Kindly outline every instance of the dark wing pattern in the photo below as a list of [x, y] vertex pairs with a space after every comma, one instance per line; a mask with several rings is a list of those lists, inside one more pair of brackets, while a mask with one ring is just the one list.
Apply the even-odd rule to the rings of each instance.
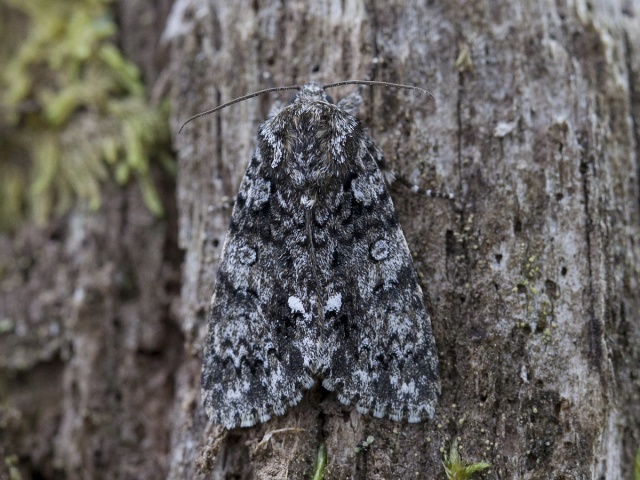
[[[303, 348], [306, 340], [315, 338], [307, 292], [311, 281], [308, 255], [301, 245], [304, 239], [303, 217], [292, 211], [285, 224], [277, 223], [273, 217], [284, 218], [286, 209], [277, 202], [278, 193], [268, 175], [268, 165], [256, 151], [240, 187], [223, 251], [209, 317], [209, 331], [205, 348], [202, 375], [202, 394], [208, 416], [215, 422], [228, 428], [251, 426], [285, 412], [286, 408], [299, 402], [303, 390], [313, 385], [308, 356]], [[291, 281], [290, 275], [295, 276], [294, 291], [290, 293]], [[300, 338], [303, 331], [307, 331], [310, 337]], [[299, 245], [291, 245], [295, 238], [299, 239]], [[301, 301], [290, 300], [292, 296]]]
[[360, 412], [398, 420], [417, 422], [433, 416], [439, 389], [438, 360], [429, 317], [426, 310], [411, 255], [402, 232], [391, 200], [378, 165], [383, 163], [382, 154], [364, 130], [353, 137], [356, 145], [350, 182], [343, 184], [343, 205], [337, 210], [350, 212], [349, 229], [344, 228], [344, 221], [337, 215], [330, 216], [327, 238], [334, 239], [321, 249], [317, 249], [318, 263], [327, 267], [323, 269], [323, 281], [329, 297], [340, 295], [341, 308], [327, 308], [323, 326], [325, 344], [332, 346], [328, 351], [330, 368], [323, 382], [324, 387], [336, 391], [342, 403], [355, 405]]
[[331, 103], [318, 85], [305, 85], [292, 104], [259, 127], [258, 145], [240, 188], [223, 253], [212, 303], [202, 377], [204, 403], [210, 419], [228, 428], [250, 426], [280, 414], [300, 400], [303, 391], [320, 378], [326, 388], [336, 391], [340, 400], [374, 416], [414, 422], [432, 416], [438, 392], [438, 362], [430, 324], [411, 257], [380, 170], [382, 155], [357, 119]]

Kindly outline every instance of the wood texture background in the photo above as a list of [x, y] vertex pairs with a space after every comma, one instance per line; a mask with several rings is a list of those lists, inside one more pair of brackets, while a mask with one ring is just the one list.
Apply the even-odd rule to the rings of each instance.
[[[150, 88], [170, 87], [173, 131], [190, 115], [259, 89], [314, 80], [323, 83], [367, 76], [375, 62], [375, 79], [417, 85], [433, 92], [433, 100], [412, 92], [381, 88], [366, 89], [360, 116], [391, 167], [423, 188], [440, 188], [455, 193], [455, 203], [423, 198], [398, 187], [391, 192], [429, 304], [441, 366], [442, 396], [433, 421], [411, 425], [373, 419], [341, 405], [333, 395], [317, 387], [285, 415], [255, 428], [227, 432], [208, 423], [200, 402], [200, 360], [206, 328], [205, 320], [230, 211], [222, 207], [234, 196], [252, 152], [257, 129], [275, 100], [289, 101], [290, 94], [257, 97], [191, 123], [174, 141], [179, 166], [177, 185], [165, 184], [166, 220], [157, 223], [145, 209], [136, 189], [106, 188], [102, 211], [90, 214], [79, 210], [43, 229], [28, 226], [13, 237], [0, 236], [4, 261], [0, 292], [6, 315], [25, 320], [24, 335], [0, 335], [4, 408], [0, 417], [0, 445], [4, 454], [19, 453], [25, 478], [189, 478], [284, 479], [309, 478], [322, 440], [328, 448], [327, 479], [444, 479], [442, 460], [453, 438], [458, 438], [465, 461], [489, 461], [493, 467], [481, 479], [629, 479], [640, 440], [640, 296], [639, 292], [640, 232], [638, 161], [640, 157], [640, 0], [587, 0], [374, 1], [178, 0], [173, 3], [141, 0], [117, 3], [121, 46], [142, 68]], [[367, 450], [355, 450], [369, 435], [375, 439]], [[350, 92], [346, 87], [330, 92], [336, 100]], [[50, 334], [54, 318], [60, 333]]]
[[[173, 41], [175, 121], [248, 92], [272, 86], [365, 77], [376, 59], [375, 79], [419, 85], [432, 91], [435, 102], [415, 94], [380, 88], [367, 91], [360, 116], [395, 170], [422, 186], [454, 190], [457, 205], [417, 197], [399, 189], [393, 195], [431, 310], [442, 370], [442, 397], [434, 421], [418, 425], [402, 425], [358, 415], [318, 389], [307, 395], [299, 407], [266, 425], [229, 434], [208, 426], [206, 462], [214, 471], [250, 471], [258, 478], [300, 478], [310, 473], [320, 440], [327, 441], [330, 478], [441, 478], [442, 451], [458, 436], [466, 459], [490, 461], [495, 478], [614, 478], [630, 466], [637, 443], [638, 414], [629, 415], [637, 388], [632, 358], [638, 359], [637, 235], [632, 233], [638, 224], [638, 47], [640, 43], [637, 4], [609, 2], [268, 2], [184, 2], [183, 22]], [[230, 213], [218, 208], [225, 196], [233, 197], [252, 152], [257, 125], [265, 118], [273, 98], [263, 97], [236, 105], [191, 125], [177, 141], [180, 163], [178, 188], [181, 245], [186, 251], [183, 291], [185, 329], [193, 332], [194, 351], [200, 352], [205, 329], [204, 318]], [[375, 440], [367, 452], [355, 453], [354, 447], [371, 434]], [[276, 434], [265, 444], [259, 443], [270, 431], [301, 427], [305, 431]], [[331, 94], [336, 98], [349, 92], [345, 89]], [[191, 427], [192, 435], [201, 435], [200, 427]]]

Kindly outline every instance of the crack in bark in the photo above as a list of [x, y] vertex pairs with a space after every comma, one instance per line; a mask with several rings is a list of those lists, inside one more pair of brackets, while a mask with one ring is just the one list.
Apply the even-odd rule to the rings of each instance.
[[579, 168], [582, 175], [582, 193], [584, 206], [585, 220], [584, 224], [585, 228], [585, 238], [587, 254], [588, 279], [587, 292], [589, 300], [588, 311], [588, 322], [589, 354], [591, 367], [600, 370], [602, 357], [602, 348], [600, 340], [602, 333], [602, 324], [595, 314], [595, 303], [593, 283], [593, 273], [592, 256], [591, 233], [593, 226], [593, 221], [590, 211], [590, 197], [588, 173], [589, 169], [589, 162], [582, 161]]

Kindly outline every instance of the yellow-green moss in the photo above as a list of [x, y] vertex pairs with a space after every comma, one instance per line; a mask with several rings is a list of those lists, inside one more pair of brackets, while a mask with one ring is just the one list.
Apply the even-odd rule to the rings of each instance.
[[53, 215], [63, 213], [79, 200], [94, 209], [100, 207], [102, 183], [112, 177], [121, 185], [136, 177], [148, 208], [156, 215], [162, 214], [162, 206], [149, 175], [150, 157], [167, 162], [169, 136], [166, 107], [154, 108], [147, 101], [137, 67], [125, 59], [111, 41], [116, 27], [109, 15], [109, 0], [0, 0], [0, 9], [14, 17], [22, 16], [24, 38], [16, 39], [16, 29], [10, 30], [11, 18], [1, 21], [0, 41], [19, 42], [14, 49], [0, 49], [2, 95], [0, 101], [1, 122], [8, 126], [0, 138], [0, 147], [4, 153], [0, 159], [0, 229], [15, 228], [25, 217], [44, 222]]
[[462, 459], [459, 452], [457, 439], [454, 439], [452, 443], [449, 455], [444, 454], [444, 467], [447, 480], [463, 480], [470, 479], [473, 474], [490, 468], [490, 464], [483, 462], [479, 462], [472, 464], [466, 464]]
[[11, 455], [4, 458], [5, 464], [8, 471], [10, 480], [22, 480], [22, 476], [19, 471], [17, 467], [18, 463], [18, 459], [17, 455]]

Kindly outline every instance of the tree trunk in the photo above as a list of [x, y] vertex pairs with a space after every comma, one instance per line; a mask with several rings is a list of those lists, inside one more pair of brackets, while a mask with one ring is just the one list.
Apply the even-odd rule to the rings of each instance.
[[[136, 188], [106, 187], [101, 211], [88, 213], [80, 208], [45, 228], [27, 226], [15, 235], [0, 237], [0, 454], [0, 480], [19, 471], [23, 478], [193, 478], [284, 479], [311, 478], [322, 442], [327, 448], [326, 479], [446, 479], [442, 460], [456, 438], [465, 463], [488, 461], [492, 467], [477, 478], [522, 479], [630, 479], [640, 439], [640, 301], [639, 288], [640, 4], [639, 0], [374, 2], [176, 0], [164, 28], [168, 2], [119, 1], [120, 45], [141, 66], [151, 87], [163, 69], [170, 78], [174, 131], [189, 116], [245, 94], [273, 86], [367, 78], [426, 87], [434, 96], [381, 87], [365, 87], [359, 116], [394, 171], [421, 187], [454, 192], [455, 202], [426, 198], [397, 186], [391, 192], [429, 307], [439, 356], [442, 394], [433, 420], [412, 424], [375, 419], [341, 404], [333, 394], [316, 385], [287, 414], [255, 427], [228, 431], [207, 421], [200, 398], [200, 372], [209, 304], [234, 197], [255, 146], [256, 131], [276, 100], [287, 101], [292, 92], [253, 98], [191, 123], [174, 141], [178, 153], [177, 214], [171, 211], [172, 185], [165, 184], [166, 220], [157, 223], [145, 208]], [[177, 285], [177, 242], [184, 251], [181, 290]], [[336, 101], [351, 92], [351, 86], [330, 91]]]
[[[372, 419], [340, 404], [334, 396], [317, 387], [285, 415], [257, 427], [229, 432], [204, 422], [199, 401], [177, 421], [182, 428], [174, 443], [170, 478], [181, 478], [205, 440], [199, 466], [216, 478], [309, 478], [321, 441], [328, 449], [327, 478], [445, 478], [441, 462], [453, 439], [458, 438], [465, 461], [490, 461], [494, 478], [629, 478], [638, 441], [637, 381], [640, 298], [637, 294], [638, 216], [637, 144], [640, 107], [640, 2], [450, 2], [447, 7], [439, 2], [252, 2], [180, 2], [167, 33], [173, 44], [175, 127], [192, 114], [266, 87], [367, 77], [429, 88], [435, 99], [393, 89], [367, 88], [360, 116], [394, 170], [420, 186], [455, 191], [456, 203], [427, 199], [397, 188], [392, 195], [430, 307], [441, 367], [442, 394], [434, 420], [415, 425]], [[176, 139], [180, 165], [178, 188], [181, 245], [186, 251], [182, 300], [184, 329], [191, 334], [191, 351], [201, 353], [205, 336], [207, 310], [230, 214], [224, 198], [234, 197], [255, 145], [256, 130], [277, 95], [249, 100], [194, 122]], [[199, 398], [196, 364], [186, 387], [178, 387], [178, 400]], [[356, 449], [369, 435], [375, 440], [366, 449]], [[351, 90], [344, 88], [330, 95], [340, 98]]]

